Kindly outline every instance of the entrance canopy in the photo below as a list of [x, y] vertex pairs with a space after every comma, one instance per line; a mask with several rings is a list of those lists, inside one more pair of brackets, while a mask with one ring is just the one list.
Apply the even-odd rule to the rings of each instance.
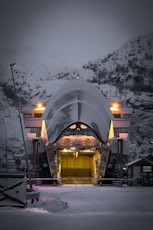
[[45, 122], [46, 130], [47, 130], [48, 142], [51, 144], [55, 142], [60, 136], [64, 130], [73, 124], [79, 122], [86, 125], [93, 130], [97, 137], [101, 142], [106, 143], [108, 140], [109, 133], [111, 124], [111, 120], [113, 120], [113, 116], [106, 102], [104, 97], [95, 86], [92, 85], [92, 84], [82, 80], [72, 80], [65, 83], [50, 99], [48, 103], [45, 111], [42, 118]]

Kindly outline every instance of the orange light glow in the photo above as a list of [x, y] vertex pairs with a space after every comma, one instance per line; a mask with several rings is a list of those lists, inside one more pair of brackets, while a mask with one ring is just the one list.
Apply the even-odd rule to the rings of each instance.
[[42, 103], [38, 103], [37, 102], [36, 107], [39, 108], [43, 107], [43, 104]]
[[42, 122], [41, 135], [42, 140], [44, 141], [46, 146], [50, 145], [49, 144], [48, 136], [46, 126], [46, 124], [44, 120]]
[[111, 110], [119, 110], [121, 105], [119, 104], [121, 103], [115, 102], [111, 104], [110, 107]]
[[44, 103], [40, 103], [40, 102], [35, 105], [35, 110], [45, 110], [45, 104]]

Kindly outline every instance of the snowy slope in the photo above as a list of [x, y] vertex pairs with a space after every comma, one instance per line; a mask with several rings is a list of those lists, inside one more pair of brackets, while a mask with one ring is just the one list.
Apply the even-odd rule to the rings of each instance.
[[149, 34], [150, 35], [141, 36], [129, 41], [119, 48], [119, 49], [112, 53], [107, 55], [104, 59], [98, 59], [94, 61], [89, 61], [87, 65], [82, 66], [86, 69], [92, 69], [96, 74], [99, 80], [99, 83], [108, 83], [112, 85], [118, 85], [118, 88], [129, 89], [136, 92], [143, 91], [152, 92], [153, 90], [153, 37], [153, 33]]
[[132, 118], [131, 128], [130, 132], [130, 136], [131, 146], [134, 146], [134, 151], [132, 147], [131, 148], [131, 157], [136, 157], [140, 154], [149, 154], [153, 152], [153, 148], [150, 144], [153, 138], [153, 74], [153, 33], [146, 35], [137, 37], [131, 40], [126, 43], [113, 53], [109, 54], [104, 58], [91, 61], [84, 65], [83, 68], [93, 70], [96, 76], [92, 82], [97, 82], [100, 86], [101, 90], [110, 100], [115, 99], [115, 94], [117, 99], [126, 99], [128, 105], [133, 107], [134, 111]]
[[[40, 50], [35, 50], [28, 48], [19, 48], [14, 50], [10, 49], [5, 49], [1, 50], [0, 55], [0, 111], [0, 130], [1, 128], [0, 139], [1, 144], [0, 147], [0, 160], [5, 159], [7, 154], [7, 158], [12, 158], [16, 155], [22, 155], [24, 151], [23, 143], [17, 109], [14, 106], [14, 91], [11, 70], [9, 65], [14, 62], [17, 63], [16, 67], [13, 67], [13, 71], [15, 80], [17, 93], [17, 97], [19, 104], [21, 110], [25, 108], [30, 108], [34, 106], [37, 102], [42, 102], [47, 103], [49, 99], [54, 92], [61, 87], [62, 84], [71, 79], [86, 79], [84, 80], [92, 79], [94, 75], [93, 71], [89, 70], [75, 68], [66, 66], [54, 57], [42, 56]], [[21, 115], [22, 118], [22, 112]]]

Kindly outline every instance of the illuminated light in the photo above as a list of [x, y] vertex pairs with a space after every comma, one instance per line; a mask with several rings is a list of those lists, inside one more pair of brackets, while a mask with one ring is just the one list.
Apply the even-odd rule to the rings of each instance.
[[124, 140], [128, 140], [128, 133], [119, 133], [119, 138]]
[[79, 132], [81, 127], [81, 129], [87, 129], [87, 126], [83, 124], [80, 124], [80, 129], [78, 126], [78, 129], [76, 124], [74, 124], [70, 126], [70, 129], [76, 129], [76, 127]]
[[109, 139], [112, 139], [114, 136], [114, 130], [113, 125], [113, 121], [111, 121], [111, 123], [109, 133]]
[[87, 129], [87, 126], [83, 124], [80, 125], [81, 129]]
[[68, 149], [65, 149], [64, 147], [63, 152], [68, 152]]
[[11, 62], [10, 67], [16, 67], [16, 63], [12, 63]]
[[37, 108], [41, 108], [45, 106], [44, 105], [43, 103], [37, 103], [36, 106]]
[[74, 124], [70, 126], [70, 129], [76, 129], [76, 124]]
[[42, 105], [43, 104], [39, 103], [37, 105], [38, 108], [42, 107]]
[[42, 140], [44, 141], [46, 146], [50, 145], [49, 144], [49, 142], [47, 132], [45, 121], [43, 120], [42, 122], [41, 135]]
[[34, 213], [41, 213], [45, 214], [46, 212], [46, 214], [50, 213], [46, 210], [41, 208], [27, 208], [24, 210]]
[[76, 150], [76, 147], [72, 147], [69, 149], [73, 150]]
[[79, 72], [76, 77], [76, 79], [80, 79]]
[[111, 104], [110, 107], [111, 110], [119, 110], [121, 106], [120, 103], [116, 102], [115, 102]]
[[75, 150], [76, 152], [76, 148], [74, 147], [69, 148], [71, 149], [67, 149], [65, 148], [60, 151], [65, 152], [67, 153], [68, 152], [73, 152], [73, 154]]
[[78, 151], [77, 150], [75, 156], [77, 159], [78, 155]]
[[43, 103], [38, 103], [34, 106], [36, 106], [35, 110], [45, 110], [45, 104]]

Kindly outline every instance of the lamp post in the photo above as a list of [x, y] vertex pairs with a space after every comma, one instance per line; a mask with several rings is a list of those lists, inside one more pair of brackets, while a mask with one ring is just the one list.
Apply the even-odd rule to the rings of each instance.
[[14, 63], [10, 64], [10, 65], [12, 76], [13, 83], [14, 89], [14, 97], [16, 108], [17, 106], [19, 120], [21, 129], [22, 136], [25, 153], [26, 159], [26, 167], [28, 172], [29, 172], [29, 168], [28, 164], [27, 153], [25, 141], [22, 122], [20, 111], [19, 105], [17, 97], [17, 93], [15, 81], [13, 67], [17, 66], [16, 65], [16, 63]]
[[17, 96], [16, 88], [14, 74], [13, 67], [16, 67], [16, 63], [11, 63], [13, 64], [10, 64], [11, 71], [13, 83], [14, 89], [14, 103], [18, 110]]

